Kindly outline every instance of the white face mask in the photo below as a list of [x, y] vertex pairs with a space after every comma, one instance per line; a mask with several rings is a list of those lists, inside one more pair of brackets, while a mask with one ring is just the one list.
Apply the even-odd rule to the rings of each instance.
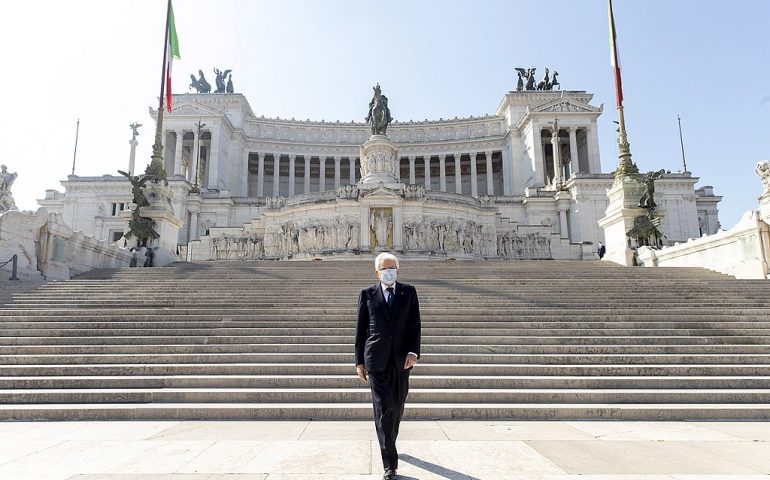
[[393, 268], [389, 269], [380, 270], [380, 277], [381, 281], [387, 285], [392, 285], [396, 281], [397, 275], [397, 270]]

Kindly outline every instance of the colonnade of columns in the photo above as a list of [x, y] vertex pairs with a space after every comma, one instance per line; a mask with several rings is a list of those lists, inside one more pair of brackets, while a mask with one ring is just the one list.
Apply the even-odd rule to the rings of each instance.
[[[204, 140], [198, 138], [198, 134], [196, 130], [188, 130], [178, 129], [176, 130], [166, 130], [166, 144], [170, 146], [170, 140], [169, 133], [175, 133], [176, 139], [172, 152], [173, 163], [166, 161], [168, 176], [184, 176], [190, 183], [197, 183], [205, 186], [209, 184], [209, 179], [203, 168], [198, 168], [198, 161], [205, 159], [211, 159], [216, 154], [209, 130], [205, 130], [201, 132], [201, 136], [208, 135], [208, 139]], [[188, 159], [183, 157], [183, 151], [185, 144], [190, 146]], [[188, 132], [192, 135], [192, 141], [183, 139]], [[197, 155], [195, 151], [196, 147], [203, 151]], [[200, 178], [195, 179], [196, 171]], [[216, 185], [216, 179], [212, 181]]]
[[[335, 190], [344, 184], [354, 185], [358, 178], [356, 174], [358, 161], [356, 157], [302, 155], [258, 152], [251, 152], [251, 164], [257, 168], [250, 170], [252, 188], [248, 190], [248, 195], [257, 197], [301, 194], [317, 191]], [[408, 184], [422, 184], [428, 190], [433, 189], [431, 171], [438, 162], [439, 180], [438, 190], [444, 192], [448, 191], [448, 180], [453, 180], [455, 193], [477, 197], [481, 194], [492, 195], [503, 193], [500, 187], [496, 187], [493, 168], [493, 151], [431, 155], [410, 155], [399, 160], [400, 165], [408, 164]], [[483, 162], [485, 179], [480, 190], [479, 186], [478, 162]], [[303, 182], [296, 182], [297, 166], [302, 166]], [[470, 163], [469, 178], [463, 179], [463, 166], [467, 167]], [[272, 163], [272, 175], [267, 175], [265, 165]], [[319, 172], [311, 178], [311, 166], [317, 166]], [[342, 166], [347, 167], [348, 179], [343, 179]], [[327, 178], [327, 166], [330, 172], [333, 161], [333, 178]], [[401, 178], [401, 168], [398, 168], [398, 180], [406, 183], [407, 178]], [[418, 177], [417, 171], [418, 166], [422, 167], [423, 176]], [[450, 176], [446, 173], [448, 163], [452, 171]], [[463, 157], [468, 157], [469, 162], [462, 162]], [[288, 175], [285, 167], [288, 161]]]
[[[417, 184], [416, 171], [417, 159], [421, 158], [424, 173], [422, 181], [426, 190], [432, 189], [431, 167], [434, 156], [438, 158], [439, 184], [439, 191], [444, 192], [448, 191], [447, 184], [447, 157], [452, 157], [453, 167], [454, 193], [467, 194], [477, 198], [480, 194], [478, 186], [478, 161], [485, 161], [485, 195], [503, 194], [495, 190], [495, 186], [492, 159], [494, 151], [484, 151], [486, 152], [461, 153], [430, 155], [408, 155], [409, 184]], [[470, 191], [463, 191], [462, 157], [469, 157], [470, 167]], [[483, 156], [483, 160], [479, 159]]]
[[[256, 174], [256, 190], [248, 192], [259, 197], [270, 195], [277, 196], [281, 194], [291, 196], [297, 194], [311, 192], [311, 167], [314, 162], [319, 167], [319, 173], [317, 177], [317, 191], [325, 191], [332, 188], [332, 181], [327, 182], [326, 174], [327, 162], [331, 160], [334, 166], [333, 187], [336, 191], [343, 183], [352, 185], [356, 183], [356, 157], [298, 155], [292, 154], [268, 153], [258, 152], [252, 154], [257, 157]], [[265, 189], [265, 163], [267, 157], [271, 157], [273, 174], [270, 189]], [[302, 190], [299, 191], [296, 178], [297, 166], [300, 161], [297, 157], [301, 157], [301, 163], [303, 174]], [[349, 174], [347, 179], [343, 181], [342, 174], [343, 160], [347, 165]], [[288, 175], [281, 175], [281, 164], [285, 165], [288, 157]], [[288, 187], [282, 193], [281, 186], [285, 177]]]
[[[559, 128], [559, 133], [566, 131], [568, 136], [567, 142], [561, 135], [554, 135], [553, 128], [540, 128], [541, 149], [539, 153], [542, 160], [543, 172], [546, 181], [550, 178], [565, 180], [572, 174], [576, 172], [591, 173], [598, 173], [601, 168], [597, 165], [598, 159], [598, 150], [593, 133], [594, 126], [565, 126]], [[551, 145], [553, 154], [553, 168], [549, 171], [545, 171], [545, 145]], [[569, 145], [569, 164], [565, 163], [561, 156], [561, 145]], [[585, 150], [581, 153], [582, 148], [578, 147], [578, 132], [583, 132], [585, 136]]]

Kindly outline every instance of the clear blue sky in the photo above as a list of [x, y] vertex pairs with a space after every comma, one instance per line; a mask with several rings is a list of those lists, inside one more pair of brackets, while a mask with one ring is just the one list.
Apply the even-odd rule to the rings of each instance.
[[[363, 120], [373, 83], [380, 82], [396, 119], [401, 120], [492, 114], [506, 91], [515, 88], [514, 66], [558, 69], [563, 88], [593, 92], [595, 105], [604, 103], [606, 112], [600, 120], [600, 141], [603, 169], [611, 172], [616, 164], [614, 94], [608, 47], [606, 0], [475, 1], [397, 0], [386, 1], [247, 0], [176, 0], [175, 8], [182, 60], [175, 63], [174, 92], [188, 92], [189, 74], [215, 67], [232, 69], [236, 92], [244, 93], [257, 115], [319, 120]], [[34, 209], [47, 188], [58, 188], [71, 169], [76, 118], [82, 119], [76, 174], [99, 175], [127, 168], [131, 122], [142, 122], [138, 163], [149, 162], [153, 130], [147, 107], [158, 102], [165, 0], [136, 0], [128, 2], [76, 0], [21, 2], [5, 5], [0, 24], [4, 73], [0, 78], [5, 110], [0, 118], [4, 141], [0, 161], [20, 174], [13, 191], [21, 208]], [[722, 226], [731, 227], [744, 211], [755, 207], [760, 185], [752, 169], [757, 160], [770, 158], [770, 85], [767, 23], [770, 18], [770, 0], [615, 0], [615, 14], [619, 35], [628, 129], [634, 159], [643, 170], [682, 168], [676, 116], [682, 117], [689, 170], [725, 197], [721, 207]]]

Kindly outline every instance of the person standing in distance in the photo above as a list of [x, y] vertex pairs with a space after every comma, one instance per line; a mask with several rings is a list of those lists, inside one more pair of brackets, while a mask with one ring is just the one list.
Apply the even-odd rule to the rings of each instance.
[[421, 327], [419, 305], [416, 289], [411, 285], [396, 281], [399, 269], [399, 259], [390, 253], [380, 253], [375, 260], [375, 274], [379, 280], [376, 284], [362, 290], [359, 297], [355, 345], [355, 357], [358, 376], [364, 382], [368, 381], [372, 395], [374, 419], [384, 468], [383, 480], [395, 480], [398, 464], [398, 454], [396, 448], [396, 441], [407, 395], [409, 374], [420, 355]]

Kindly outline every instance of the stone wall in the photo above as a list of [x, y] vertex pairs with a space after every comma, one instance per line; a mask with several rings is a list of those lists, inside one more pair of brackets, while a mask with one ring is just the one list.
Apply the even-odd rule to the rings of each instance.
[[[49, 215], [46, 209], [41, 208], [36, 212], [11, 211], [0, 215], [0, 262], [7, 260], [16, 254], [18, 259], [18, 276], [23, 279], [44, 278], [48, 280], [62, 280], [98, 268], [109, 268], [128, 267], [131, 256], [127, 250], [72, 230], [71, 228], [59, 222], [57, 215]], [[2, 268], [10, 273], [11, 263]]]
[[740, 279], [768, 279], [768, 263], [770, 259], [770, 225], [763, 221], [758, 211], [750, 211], [745, 214], [736, 226], [727, 231], [721, 231], [717, 233], [660, 250], [643, 247], [638, 250], [638, 263], [646, 267], [700, 267], [731, 275]]

